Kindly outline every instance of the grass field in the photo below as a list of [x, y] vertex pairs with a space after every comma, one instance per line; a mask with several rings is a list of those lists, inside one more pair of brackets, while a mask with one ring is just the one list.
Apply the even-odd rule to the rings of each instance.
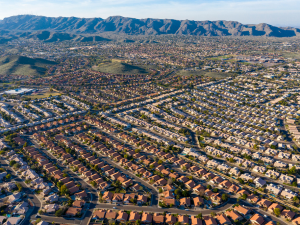
[[55, 96], [62, 94], [58, 92], [53, 92], [47, 91], [49, 92], [44, 92], [34, 95], [26, 95], [26, 97], [28, 97], [32, 99], [37, 99], [46, 98], [50, 96], [50, 95]]
[[[212, 57], [210, 57], [206, 59], [213, 60], [217, 60], [228, 59], [230, 60], [227, 61], [237, 61], [235, 60], [232, 55], [228, 55], [224, 56]], [[232, 58], [234, 59], [230, 59], [228, 58]]]
[[119, 74], [125, 74], [129, 75], [134, 74], [145, 74], [149, 73], [149, 72], [146, 67], [139, 66], [135, 65], [131, 65], [124, 62], [121, 61], [123, 60], [117, 60], [115, 59], [111, 61], [113, 62], [108, 63], [104, 63], [99, 65], [100, 66], [95, 66], [91, 69], [98, 71], [106, 73]]
[[214, 72], [210, 72], [201, 70], [190, 71], [182, 70], [176, 73], [177, 75], [186, 76], [192, 76], [190, 75], [197, 76], [205, 76], [219, 79], [221, 78], [225, 78], [233, 75], [233, 73]]
[[287, 58], [300, 59], [300, 52], [296, 53], [298, 52], [281, 52], [282, 55]]

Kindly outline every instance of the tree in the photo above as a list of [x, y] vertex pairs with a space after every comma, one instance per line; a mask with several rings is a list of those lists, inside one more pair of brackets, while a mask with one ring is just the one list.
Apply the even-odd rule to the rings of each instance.
[[221, 197], [223, 201], [227, 201], [228, 199], [228, 195], [224, 193], [224, 195], [223, 193]]
[[27, 179], [28, 180], [25, 180], [26, 185], [27, 184], [31, 183], [31, 180]]
[[12, 167], [16, 162], [17, 161], [13, 160], [9, 162], [9, 165]]
[[181, 190], [179, 189], [177, 189], [173, 192], [177, 195], [180, 195], [181, 194]]
[[294, 196], [293, 198], [293, 202], [294, 200], [297, 204], [299, 201], [299, 200], [297, 196]]
[[96, 187], [97, 183], [94, 181], [92, 181], [91, 184], [93, 187]]
[[274, 213], [277, 217], [280, 216], [281, 212], [279, 208], [275, 208], [274, 211]]
[[18, 163], [15, 163], [13, 166], [16, 171], [18, 169], [22, 166]]
[[159, 188], [159, 193], [162, 193], [163, 192], [162, 188]]
[[216, 216], [216, 213], [215, 212], [211, 212], [211, 216], [214, 217]]
[[291, 174], [296, 174], [297, 170], [296, 172], [296, 167], [294, 165], [291, 169], [290, 168], [288, 172]]
[[207, 189], [212, 189], [212, 186], [211, 185], [207, 185]]
[[245, 194], [244, 193], [241, 197], [241, 199], [246, 200], [247, 199], [247, 195]]
[[61, 194], [63, 195], [67, 194], [69, 190], [68, 189], [66, 186], [67, 185], [62, 185], [60, 189]]
[[6, 179], [10, 179], [12, 175], [11, 174], [7, 174], [6, 177]]
[[16, 183], [16, 185], [18, 189], [19, 192], [21, 192], [23, 187], [22, 186], [20, 183]]
[[201, 219], [202, 219], [202, 213], [199, 213], [196, 217], [196, 218]]
[[95, 171], [99, 171], [98, 165], [94, 165], [94, 169]]
[[34, 223], [35, 225], [41, 222], [41, 218], [38, 218]]
[[232, 158], [230, 158], [229, 161], [231, 163], [235, 163], [235, 160]]
[[62, 216], [63, 212], [63, 211], [64, 210], [60, 209], [55, 212], [55, 216], [58, 217]]
[[57, 187], [60, 188], [62, 188], [60, 187], [64, 184], [63, 183], [62, 181], [58, 181], [57, 183]]
[[43, 215], [44, 211], [40, 210], [37, 212], [41, 215]]
[[189, 192], [186, 190], [185, 189], [182, 193], [182, 194], [184, 197], [188, 197], [189, 196]]

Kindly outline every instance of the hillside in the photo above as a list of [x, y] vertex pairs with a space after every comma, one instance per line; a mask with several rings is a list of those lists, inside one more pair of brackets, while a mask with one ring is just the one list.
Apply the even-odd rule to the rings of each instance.
[[126, 63], [115, 61], [114, 61], [110, 63], [106, 63], [96, 67], [93, 67], [93, 71], [94, 70], [106, 73], [121, 74], [125, 74], [129, 75], [134, 74], [145, 74], [149, 72], [144, 68], [138, 66], [126, 64]]
[[37, 58], [34, 59], [26, 57], [20, 56], [9, 56], [7, 57], [0, 58], [0, 74], [8, 74], [8, 75], [12, 74], [28, 76], [32, 77], [45, 75], [46, 71], [47, 71], [46, 66], [56, 65], [56, 62], [46, 60]]
[[[49, 17], [29, 15], [20, 15], [6, 18], [0, 21], [0, 31], [41, 31], [45, 30], [50, 31], [69, 33], [59, 37], [55, 36], [49, 40], [73, 39], [77, 34], [96, 34], [110, 32], [119, 34], [140, 35], [153, 35], [172, 34], [185, 35], [208, 36], [256, 36], [279, 37], [291, 37], [300, 35], [300, 29], [290, 27], [282, 28], [263, 23], [255, 25], [247, 25], [234, 21], [203, 21], [183, 20], [161, 19], [154, 19], [150, 18], [146, 19], [139, 19], [116, 16], [108, 17], [107, 19], [97, 18], [56, 17]], [[46, 34], [43, 34], [40, 38], [44, 40]]]

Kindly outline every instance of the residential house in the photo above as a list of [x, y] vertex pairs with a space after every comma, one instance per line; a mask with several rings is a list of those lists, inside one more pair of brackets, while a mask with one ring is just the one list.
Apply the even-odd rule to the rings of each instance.
[[123, 211], [119, 211], [118, 216], [116, 219], [117, 221], [125, 223], [123, 222], [126, 222], [128, 219], [128, 214], [127, 213]]
[[255, 214], [250, 218], [250, 222], [255, 225], [261, 225], [265, 222], [264, 218], [260, 215], [259, 214]]
[[234, 221], [236, 220], [240, 221], [244, 219], [243, 216], [242, 216], [237, 212], [233, 210], [228, 210], [230, 211], [227, 211], [224, 213]]
[[275, 208], [278, 208], [281, 212], [283, 209], [283, 207], [277, 203], [274, 203], [270, 205], [268, 209], [269, 212], [273, 213]]
[[135, 211], [131, 211], [130, 214], [129, 218], [129, 222], [137, 222], [135, 221], [140, 220], [141, 216], [140, 213], [139, 213]]
[[234, 209], [236, 211], [244, 216], [248, 215], [248, 214], [252, 211], [240, 205], [239, 206], [235, 206]]
[[220, 225], [228, 225], [232, 224], [230, 220], [229, 221], [228, 217], [223, 214], [220, 214], [216, 216], [216, 218], [219, 222]]

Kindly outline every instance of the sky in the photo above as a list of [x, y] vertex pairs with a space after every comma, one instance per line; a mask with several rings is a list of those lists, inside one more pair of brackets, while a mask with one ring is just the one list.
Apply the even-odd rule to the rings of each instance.
[[300, 27], [300, 0], [0, 0], [0, 19], [14, 15], [29, 14], [56, 17], [60, 16], [67, 17], [72, 16], [90, 18], [97, 17], [106, 18], [110, 16], [120, 16], [138, 18], [151, 18], [188, 20], [220, 20], [237, 21], [246, 24], [268, 23], [277, 26], [291, 26]]

